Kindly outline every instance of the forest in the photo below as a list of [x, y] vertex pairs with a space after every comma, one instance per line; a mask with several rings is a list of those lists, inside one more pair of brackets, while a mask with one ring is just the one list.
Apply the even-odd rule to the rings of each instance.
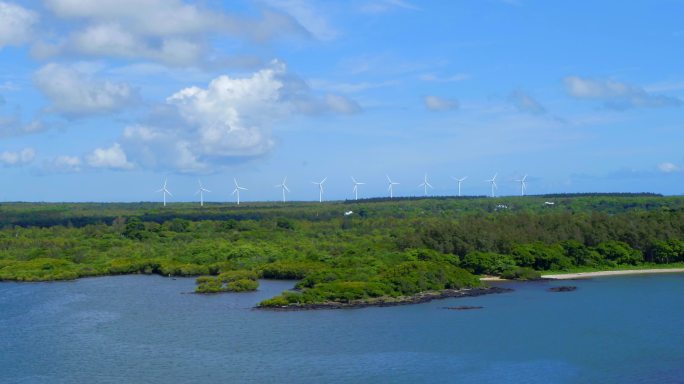
[[476, 275], [491, 275], [514, 279], [537, 279], [545, 271], [603, 270], [684, 264], [684, 197], [667, 197], [649, 194], [585, 194], [495, 198], [475, 197], [452, 197], [381, 199], [316, 203], [309, 202], [225, 204], [176, 203], [163, 208], [157, 203], [0, 203], [0, 281], [45, 281], [120, 274], [157, 274], [165, 276], [197, 276], [196, 293], [240, 292], [258, 289], [259, 278], [298, 280], [296, 288], [259, 304], [274, 307], [413, 295], [421, 292], [477, 287], [482, 284]]

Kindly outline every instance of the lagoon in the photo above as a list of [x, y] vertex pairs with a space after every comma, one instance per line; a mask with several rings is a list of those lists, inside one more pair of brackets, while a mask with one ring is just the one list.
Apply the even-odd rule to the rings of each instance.
[[[254, 304], [292, 286], [294, 282], [262, 281], [259, 292], [203, 296], [188, 293], [194, 290], [194, 279], [134, 275], [82, 279], [71, 282], [37, 283], [0, 282], [0, 383], [185, 383], [189, 382], [406, 383], [494, 383], [679, 382], [684, 376], [684, 299], [684, 274], [609, 277], [574, 281], [550, 281], [523, 283], [496, 283], [516, 290], [506, 294], [439, 300], [424, 304], [381, 308], [284, 312], [253, 310]], [[546, 291], [552, 286], [577, 285], [577, 291], [556, 293]], [[442, 307], [464, 305], [485, 307], [477, 310], [453, 311]]]

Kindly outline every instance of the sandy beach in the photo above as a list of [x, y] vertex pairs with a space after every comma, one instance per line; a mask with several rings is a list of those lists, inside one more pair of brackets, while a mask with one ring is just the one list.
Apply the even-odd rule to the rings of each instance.
[[653, 269], [631, 270], [605, 271], [585, 272], [562, 274], [542, 275], [542, 278], [563, 280], [570, 279], [588, 278], [595, 277], [613, 276], [622, 275], [652, 274], [667, 273], [684, 273], [684, 268], [674, 268], [670, 269]]

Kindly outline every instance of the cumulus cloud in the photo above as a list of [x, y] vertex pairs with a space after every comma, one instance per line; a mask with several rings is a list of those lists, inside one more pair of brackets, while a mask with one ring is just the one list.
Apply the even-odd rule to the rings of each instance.
[[128, 161], [126, 156], [119, 143], [114, 143], [110, 148], [98, 148], [86, 157], [87, 163], [90, 167], [97, 168], [119, 169], [124, 170], [133, 168], [133, 164]]
[[15, 4], [3, 1], [0, 1], [0, 49], [7, 45], [18, 45], [27, 42], [31, 36], [33, 27], [38, 21], [38, 17], [36, 13], [32, 11]]
[[291, 15], [271, 8], [261, 7], [258, 17], [248, 18], [202, 7], [180, 0], [104, 0], [84, 2], [80, 0], [48, 0], [45, 6], [59, 18], [71, 21], [76, 27], [67, 33], [63, 39], [52, 42], [42, 41], [34, 45], [33, 54], [43, 58], [55, 55], [78, 55], [152, 60], [175, 66], [190, 66], [207, 61], [216, 61], [221, 66], [232, 61], [221, 58], [206, 59], [211, 55], [209, 40], [211, 36], [224, 35], [248, 39], [256, 42], [295, 35], [306, 36], [310, 33]]
[[22, 150], [14, 152], [10, 151], [5, 151], [0, 154], [0, 164], [7, 166], [20, 166], [25, 165], [30, 163], [34, 160], [36, 153], [34, 149], [30, 148], [26, 148]]
[[[39, 132], [44, 130], [45, 126], [43, 122], [37, 118], [28, 122], [22, 120], [19, 110], [17, 109], [14, 113], [5, 115], [0, 114], [0, 137], [17, 136]], [[5, 100], [0, 95], [0, 108], [5, 104]]]
[[458, 108], [459, 104], [457, 100], [446, 99], [435, 96], [425, 96], [424, 101], [425, 106], [428, 110], [435, 111], [443, 111], [454, 110]]
[[535, 99], [527, 93], [521, 90], [517, 90], [512, 92], [509, 96], [509, 100], [519, 111], [534, 114], [542, 114], [546, 112], [546, 109]]
[[169, 96], [164, 104], [156, 107], [147, 120], [126, 127], [118, 141], [121, 145], [118, 149], [126, 154], [126, 162], [143, 168], [171, 170], [188, 173], [213, 171], [220, 166], [264, 155], [272, 149], [275, 143], [271, 133], [274, 123], [295, 114], [316, 114], [325, 113], [350, 114], [359, 112], [361, 108], [355, 101], [342, 96], [331, 94], [320, 97], [315, 95], [304, 82], [289, 73], [283, 63], [275, 61], [270, 66], [245, 77], [218, 76], [205, 87], [194, 86], [182, 89]]
[[50, 162], [46, 164], [46, 168], [51, 171], [62, 172], [80, 172], [82, 163], [81, 158], [76, 156], [60, 155], [55, 158]]
[[665, 162], [658, 164], [658, 170], [664, 173], [672, 173], [681, 171], [682, 169], [681, 167], [673, 163], [669, 162]]
[[573, 97], [579, 99], [598, 100], [603, 102], [605, 106], [609, 108], [620, 109], [644, 107], [657, 107], [678, 106], [683, 103], [680, 99], [673, 97], [653, 94], [640, 87], [617, 81], [611, 80], [594, 79], [575, 76], [569, 76], [564, 79], [565, 88], [568, 94]]
[[48, 108], [51, 112], [56, 112], [72, 118], [107, 113], [111, 113], [119, 111], [135, 102], [138, 97], [137, 92], [127, 84], [100, 80], [73, 68], [59, 64], [51, 63], [38, 70], [34, 77], [34, 81], [39, 90], [52, 102]]

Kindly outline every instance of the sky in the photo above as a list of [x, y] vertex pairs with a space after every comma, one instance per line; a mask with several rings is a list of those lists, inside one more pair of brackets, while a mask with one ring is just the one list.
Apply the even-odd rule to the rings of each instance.
[[488, 195], [488, 180], [497, 174], [498, 195], [520, 194], [518, 180], [528, 174], [528, 194], [590, 192], [651, 192], [673, 195], [684, 193], [684, 35], [684, 0], [584, 1], [482, 0], [427, 1], [385, 0], [316, 1], [300, 0], [227, 1], [215, 0], [0, 0], [0, 201], [161, 201], [159, 189], [167, 178], [172, 201], [196, 201], [199, 178], [209, 192], [206, 201], [233, 201], [234, 177], [244, 188], [241, 201], [278, 200], [282, 192], [276, 187], [286, 176], [290, 200], [318, 200], [318, 187], [312, 183], [326, 178], [324, 199], [352, 199], [352, 176], [360, 182], [359, 197], [388, 196], [387, 174], [396, 182], [395, 196], [421, 196], [419, 185], [427, 174], [431, 195], [456, 195], [456, 178], [468, 177], [462, 184], [463, 195]]

